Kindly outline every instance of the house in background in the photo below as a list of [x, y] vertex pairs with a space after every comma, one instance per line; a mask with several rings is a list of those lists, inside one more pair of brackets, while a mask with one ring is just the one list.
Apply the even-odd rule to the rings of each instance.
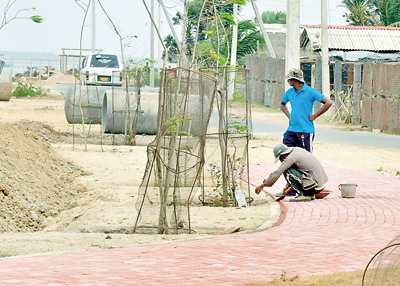
[[[400, 62], [400, 27], [386, 27], [364, 26], [328, 26], [328, 41], [329, 57], [331, 61], [339, 60], [345, 62], [360, 62], [373, 61], [396, 62]], [[306, 58], [315, 59], [320, 56], [321, 48], [321, 26], [306, 26], [302, 32], [300, 39], [301, 56]]]
[[[328, 44], [330, 67], [330, 77], [331, 89], [346, 91], [353, 85], [353, 67], [355, 62], [400, 62], [400, 27], [357, 26], [328, 26]], [[305, 26], [300, 37], [300, 51], [303, 61], [302, 68], [304, 69], [307, 79], [312, 78], [309, 70], [313, 68], [313, 64], [317, 59], [321, 57], [321, 26], [310, 26]], [[335, 74], [337, 78], [341, 74], [340, 80], [336, 79], [335, 85]]]
[[[400, 27], [353, 26], [328, 26], [328, 47], [330, 60], [339, 60], [344, 62], [371, 61], [400, 62]], [[300, 53], [301, 59], [315, 60], [320, 56], [321, 48], [321, 26], [317, 25], [307, 25], [305, 26], [300, 26]], [[277, 58], [280, 59], [285, 58], [286, 42], [286, 24], [264, 24], [264, 28], [268, 35]]]
[[[286, 48], [286, 24], [264, 24], [264, 28], [267, 33], [277, 58], [281, 59], [285, 58]], [[301, 35], [305, 27], [306, 26], [301, 26], [299, 31], [300, 35]]]
[[[351, 26], [328, 26], [328, 44], [330, 67], [330, 77], [331, 89], [335, 89], [334, 84], [335, 64], [343, 66], [335, 68], [342, 68], [342, 90], [345, 90], [353, 84], [353, 63], [358, 62], [400, 62], [400, 27]], [[313, 71], [316, 67], [316, 63], [321, 57], [321, 26], [317, 25], [300, 26], [300, 54], [301, 68], [304, 72], [305, 80], [312, 87], [316, 87]], [[286, 47], [286, 25], [282, 24], [265, 24], [264, 27], [267, 32], [276, 55], [278, 59], [284, 59]]]

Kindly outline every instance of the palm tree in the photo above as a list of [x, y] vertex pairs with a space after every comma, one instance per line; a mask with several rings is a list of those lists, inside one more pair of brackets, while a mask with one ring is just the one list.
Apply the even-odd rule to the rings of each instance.
[[261, 13], [261, 16], [263, 23], [268, 24], [286, 24], [286, 14], [285, 12], [277, 11], [278, 12], [272, 11], [265, 11]]
[[[186, 54], [191, 58], [196, 39], [201, 42], [208, 39], [207, 32], [215, 21], [214, 15], [216, 10], [217, 14], [221, 15], [225, 13], [229, 14], [233, 14], [233, 5], [229, 4], [217, 3], [222, 1], [215, 1], [216, 5], [213, 5], [213, 1], [201, 0], [190, 1], [187, 7], [187, 17], [185, 35], [186, 50]], [[178, 25], [183, 24], [183, 15], [179, 12], [177, 12], [176, 16], [172, 18], [174, 25]]]
[[[172, 35], [169, 35], [164, 38], [165, 47], [166, 45], [168, 52], [168, 61], [171, 62], [176, 62], [178, 58], [179, 52], [178, 46]], [[165, 58], [165, 51], [163, 51], [162, 59], [163, 58]]]
[[[257, 49], [257, 44], [258, 42], [261, 48], [266, 46], [264, 38], [258, 30], [255, 24], [249, 20], [245, 20], [247, 21], [242, 21], [238, 22], [238, 31], [237, 54], [237, 62], [240, 66], [245, 64], [245, 56], [249, 54], [255, 53]], [[229, 41], [232, 42], [232, 33], [229, 33]], [[228, 54], [225, 51], [224, 54]]]
[[[213, 2], [219, 5], [213, 5], [212, 1], [197, 0], [189, 3], [187, 16], [186, 35], [187, 54], [190, 58], [195, 51], [195, 61], [206, 66], [213, 66], [218, 62], [220, 66], [228, 63], [230, 51], [230, 44], [232, 40], [232, 33], [234, 22], [232, 17], [233, 9], [233, 3], [222, 0]], [[254, 52], [257, 48], [257, 40], [262, 48], [266, 43], [254, 24], [249, 21], [238, 21], [237, 63], [240, 64], [244, 62], [244, 55]], [[183, 17], [179, 12], [173, 19], [175, 24], [182, 23]], [[170, 40], [167, 46], [171, 44]], [[215, 16], [217, 12], [217, 19]]]
[[373, 12], [370, 4], [370, 0], [343, 0], [341, 5], [338, 6], [346, 8], [351, 12], [348, 14], [343, 15], [346, 17], [346, 21], [350, 23], [350, 25], [359, 26], [368, 26], [375, 25], [379, 24], [379, 19], [375, 16]]
[[380, 21], [380, 25], [385, 26], [395, 25], [397, 24], [398, 25], [400, 21], [400, 2], [397, 0], [371, 0], [371, 6], [373, 11]]

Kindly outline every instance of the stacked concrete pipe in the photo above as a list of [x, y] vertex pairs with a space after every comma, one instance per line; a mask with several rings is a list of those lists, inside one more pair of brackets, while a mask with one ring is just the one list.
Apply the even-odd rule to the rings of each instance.
[[[129, 91], [128, 100], [126, 91], [122, 89], [110, 89], [109, 87], [77, 86], [73, 92], [67, 94], [65, 100], [65, 112], [68, 123], [73, 124], [78, 124], [82, 123], [82, 117], [86, 124], [102, 124], [102, 129], [104, 133], [124, 134], [129, 126], [133, 126], [135, 118], [137, 112], [137, 117], [136, 134], [142, 134], [153, 135], [157, 134], [159, 93], [157, 89], [145, 88], [141, 89], [141, 95], [139, 107], [137, 105], [136, 90]], [[200, 136], [204, 134], [204, 121], [208, 115], [208, 100], [201, 100], [201, 96], [190, 94], [186, 109], [189, 112], [184, 117], [192, 117], [193, 120], [185, 123], [183, 130], [188, 132], [196, 136]], [[176, 112], [177, 115], [182, 113], [184, 103], [181, 103]], [[173, 115], [165, 115], [165, 120]], [[129, 107], [130, 114], [126, 113]], [[164, 125], [163, 133], [166, 127]], [[201, 107], [203, 102], [203, 109]]]
[[[112, 94], [107, 91], [104, 96], [102, 113], [103, 117], [102, 127], [104, 133], [125, 133], [126, 126], [133, 126], [136, 111], [138, 115], [137, 120], [136, 133], [140, 134], [155, 135], [158, 131], [158, 116], [160, 115], [158, 111], [159, 93], [143, 92], [141, 94], [140, 104], [137, 109], [136, 93], [130, 95], [129, 100], [130, 116], [126, 113], [128, 103], [125, 92], [119, 92]], [[207, 98], [203, 99], [198, 95], [190, 95], [186, 107], [187, 113], [184, 117], [190, 117], [194, 119], [184, 123], [183, 130], [193, 135], [198, 136], [204, 135], [205, 131], [206, 120], [208, 116], [209, 107]], [[176, 114], [183, 114], [184, 102], [180, 102]], [[166, 120], [173, 116], [165, 114], [163, 119]], [[163, 126], [163, 133], [169, 126]], [[203, 102], [203, 108], [200, 107]], [[127, 122], [130, 120], [130, 124]]]
[[0, 101], [9, 101], [12, 95], [12, 78], [11, 74], [5, 73], [0, 73]]
[[[82, 117], [85, 123], [92, 124], [99, 124], [103, 123], [101, 119], [103, 115], [102, 113], [103, 99], [105, 93], [111, 95], [112, 93], [121, 94], [125, 97], [127, 93], [120, 88], [109, 89], [111, 87], [97, 86], [83, 86], [77, 85], [66, 93], [65, 100], [65, 113], [68, 124], [78, 124], [82, 123]], [[158, 88], [146, 88], [144, 90], [156, 93], [158, 92]], [[131, 94], [136, 92], [136, 88], [130, 88], [130, 94]]]

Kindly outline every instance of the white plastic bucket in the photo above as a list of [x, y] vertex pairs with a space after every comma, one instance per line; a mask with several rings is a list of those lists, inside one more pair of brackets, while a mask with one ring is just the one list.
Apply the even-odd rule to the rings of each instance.
[[341, 192], [342, 199], [343, 198], [353, 198], [355, 197], [357, 184], [340, 184], [338, 187], [338, 188]]

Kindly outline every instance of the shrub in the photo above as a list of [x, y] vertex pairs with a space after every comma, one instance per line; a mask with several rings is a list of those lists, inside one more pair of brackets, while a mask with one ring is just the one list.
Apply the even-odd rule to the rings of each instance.
[[26, 97], [31, 97], [42, 96], [46, 95], [42, 89], [43, 88], [39, 87], [37, 88], [32, 86], [32, 84], [27, 85], [29, 84], [18, 83], [18, 84], [15, 90], [13, 91], [13, 95], [17, 97], [17, 98]]

